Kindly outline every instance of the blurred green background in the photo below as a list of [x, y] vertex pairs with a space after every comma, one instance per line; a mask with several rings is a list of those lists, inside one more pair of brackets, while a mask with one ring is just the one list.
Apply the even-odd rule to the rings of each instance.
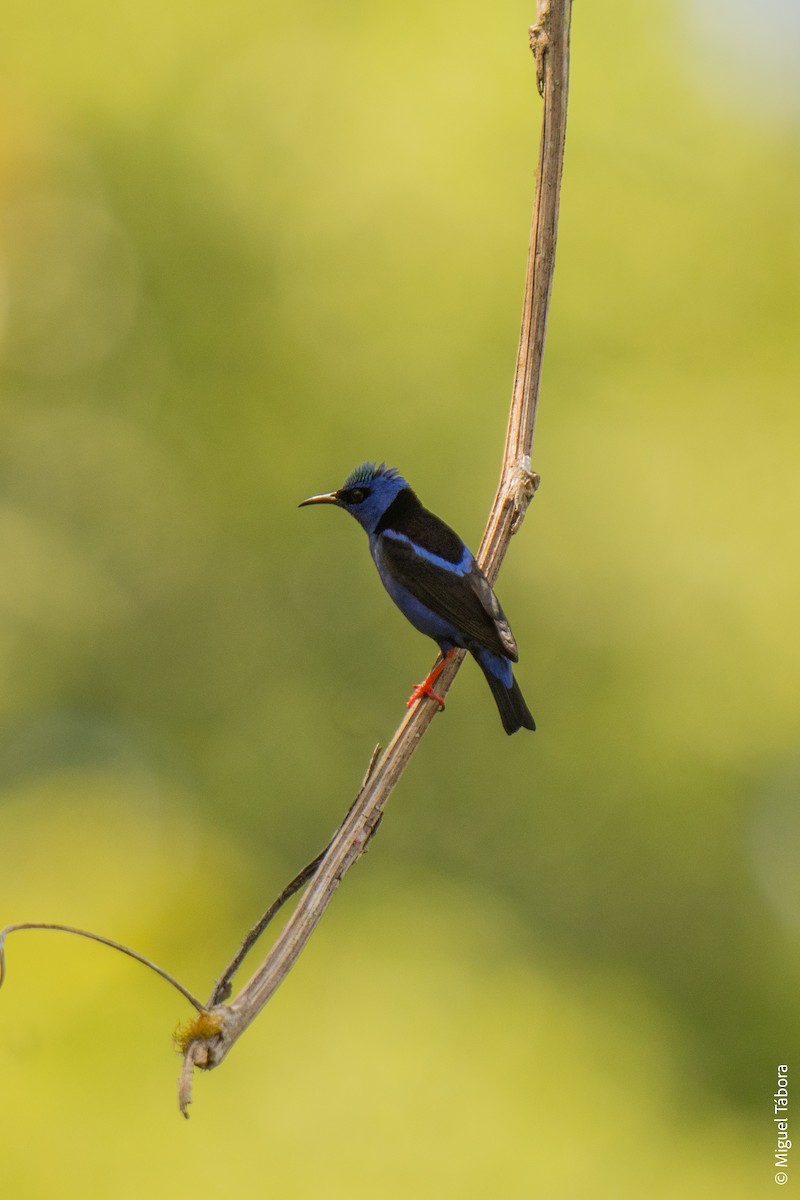
[[[177, 1116], [172, 1028], [191, 1013], [156, 977], [98, 947], [44, 933], [14, 935], [0, 1008], [0, 1149], [6, 1197], [219, 1197], [254, 1188], [286, 1197], [756, 1197], [773, 1190], [776, 1064], [799, 1065], [800, 815], [797, 444], [800, 305], [800, 94], [787, 50], [799, 22], [791, 4], [772, 1], [757, 31], [741, 3], [575, 6], [570, 120], [557, 269], [534, 463], [544, 481], [497, 586], [522, 650], [518, 676], [540, 730], [506, 739], [481, 674], [469, 663], [394, 797], [371, 853], [351, 874], [295, 972], [221, 1069], [197, 1079], [190, 1123]], [[517, 337], [540, 110], [526, 43], [534, 3], [368, 5], [72, 1], [20, 7], [4, 19], [0, 133], [0, 922], [36, 919], [76, 923], [136, 945], [205, 997], [248, 925], [340, 822], [376, 741], [387, 741], [434, 653], [383, 595], [360, 531], [341, 514], [295, 507], [369, 457], [399, 465], [428, 504], [477, 546], [497, 481]]]

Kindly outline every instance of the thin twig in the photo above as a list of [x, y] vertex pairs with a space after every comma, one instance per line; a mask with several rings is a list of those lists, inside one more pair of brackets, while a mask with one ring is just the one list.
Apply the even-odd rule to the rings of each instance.
[[[279, 911], [305, 884], [313, 875], [321, 862], [330, 849], [330, 843], [294, 877], [246, 935], [239, 949], [217, 982], [207, 1006], [210, 1010], [225, 1001], [230, 996], [232, 979], [247, 955]], [[366, 785], [373, 771], [379, 755], [381, 747], [376, 745], [362, 783], [362, 788]]]
[[[500, 482], [477, 559], [491, 581], [496, 578], [512, 534], [518, 530], [538, 483], [531, 461], [548, 308], [554, 268], [558, 211], [566, 126], [571, 0], [538, 0], [536, 22], [529, 34], [535, 59], [538, 89], [543, 98], [543, 120], [518, 357]], [[213, 1033], [198, 1020], [196, 1036], [184, 1033], [185, 1055], [179, 1090], [180, 1110], [187, 1116], [194, 1067], [209, 1069], [218, 1065], [282, 983], [324, 914], [341, 879], [363, 853], [393, 789], [439, 708], [433, 700], [422, 700], [406, 715], [377, 765], [360, 790], [348, 814], [308, 881], [307, 890], [256, 972], [228, 1005], [218, 1005], [208, 1012], [214, 1019]], [[446, 694], [465, 656], [460, 650], [449, 661], [438, 684], [441, 695]]]
[[217, 982], [210, 998], [208, 1007], [212, 1008], [224, 1002], [230, 995], [232, 988], [232, 979], [247, 955], [283, 906], [302, 888], [313, 875], [330, 847], [330, 844], [305, 866], [289, 883], [246, 935], [238, 951]]
[[5, 940], [9, 933], [25, 930], [45, 930], [62, 932], [86, 938], [112, 948], [144, 965], [169, 983], [178, 991], [201, 1013], [205, 1011], [204, 1006], [189, 990], [168, 972], [143, 955], [127, 946], [107, 937], [79, 928], [61, 924], [38, 922], [24, 922], [6, 926], [0, 932], [0, 987], [4, 983], [6, 971], [5, 960]]

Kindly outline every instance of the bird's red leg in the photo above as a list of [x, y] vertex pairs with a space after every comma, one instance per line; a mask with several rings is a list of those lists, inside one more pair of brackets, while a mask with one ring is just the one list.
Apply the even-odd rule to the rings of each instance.
[[451, 647], [442, 657], [422, 683], [416, 685], [407, 703], [407, 709], [423, 697], [429, 697], [437, 702], [442, 711], [445, 706], [444, 699], [433, 690], [433, 685], [438, 678], [448, 661], [455, 651], [455, 647]]

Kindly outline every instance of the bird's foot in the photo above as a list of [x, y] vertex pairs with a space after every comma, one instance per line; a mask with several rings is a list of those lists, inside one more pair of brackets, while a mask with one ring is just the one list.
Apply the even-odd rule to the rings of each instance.
[[428, 697], [434, 700], [438, 703], [440, 710], [444, 710], [445, 706], [445, 702], [443, 698], [433, 690], [431, 682], [431, 675], [426, 680], [415, 686], [407, 703], [407, 708], [411, 708], [416, 702], [424, 697]]
[[415, 687], [407, 703], [407, 709], [424, 697], [429, 697], [438, 703], [440, 710], [445, 710], [445, 700], [433, 690], [433, 685], [438, 678], [448, 661], [454, 652], [454, 648], [451, 647], [436, 664], [424, 681]]

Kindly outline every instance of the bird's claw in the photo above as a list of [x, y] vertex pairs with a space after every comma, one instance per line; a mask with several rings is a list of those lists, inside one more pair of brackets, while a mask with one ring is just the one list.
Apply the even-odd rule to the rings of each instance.
[[407, 703], [407, 708], [411, 708], [416, 702], [425, 697], [428, 697], [436, 701], [441, 712], [445, 707], [445, 701], [439, 694], [435, 692], [427, 680], [415, 687]]

